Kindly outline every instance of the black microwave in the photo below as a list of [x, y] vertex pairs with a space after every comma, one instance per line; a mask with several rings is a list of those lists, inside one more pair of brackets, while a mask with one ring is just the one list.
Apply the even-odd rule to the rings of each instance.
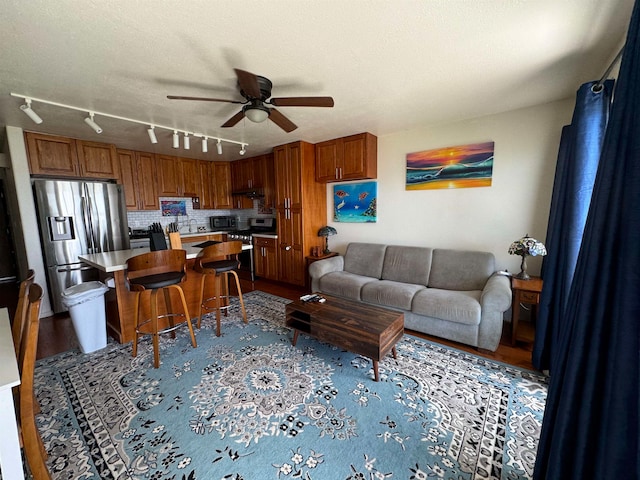
[[215, 231], [216, 230], [233, 230], [237, 229], [237, 218], [234, 216], [214, 216], [210, 218], [210, 228]]

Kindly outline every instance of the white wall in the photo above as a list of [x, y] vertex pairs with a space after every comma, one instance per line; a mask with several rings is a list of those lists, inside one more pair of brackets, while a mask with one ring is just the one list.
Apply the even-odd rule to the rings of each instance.
[[[21, 271], [21, 279], [25, 274], [23, 262], [26, 256], [27, 266], [36, 272], [35, 281], [43, 287], [44, 294], [41, 306], [41, 317], [52, 315], [52, 311], [48, 295], [45, 267], [41, 249], [34, 198], [31, 185], [29, 168], [23, 131], [21, 128], [6, 126], [6, 136], [10, 168], [9, 167], [12, 188], [14, 191], [18, 213], [17, 218], [12, 212], [12, 228], [14, 232], [14, 238], [19, 258], [19, 267]], [[16, 232], [22, 232], [22, 243], [19, 239]], [[24, 251], [24, 255], [20, 255], [20, 251]]]
[[[329, 238], [330, 249], [344, 254], [348, 242], [368, 242], [489, 251], [495, 253], [497, 269], [505, 269], [518, 273], [521, 257], [508, 255], [507, 250], [511, 242], [528, 233], [544, 243], [559, 143], [562, 127], [570, 122], [574, 105], [573, 98], [543, 105], [446, 125], [435, 126], [378, 137], [378, 222], [373, 224], [332, 222], [333, 188], [331, 183], [327, 189], [329, 224], [338, 230], [338, 235]], [[486, 141], [495, 141], [492, 185], [488, 187], [433, 190], [405, 191], [406, 154], [436, 148], [476, 143]], [[528, 264], [530, 273], [539, 274], [542, 259], [529, 257]]]

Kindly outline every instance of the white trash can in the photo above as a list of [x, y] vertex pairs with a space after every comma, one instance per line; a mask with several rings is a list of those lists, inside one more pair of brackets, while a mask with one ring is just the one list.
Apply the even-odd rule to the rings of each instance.
[[63, 304], [68, 307], [74, 329], [83, 353], [90, 353], [105, 347], [107, 342], [106, 329], [106, 318], [104, 294], [108, 291], [108, 287], [99, 281], [91, 281], [68, 287], [61, 295]]

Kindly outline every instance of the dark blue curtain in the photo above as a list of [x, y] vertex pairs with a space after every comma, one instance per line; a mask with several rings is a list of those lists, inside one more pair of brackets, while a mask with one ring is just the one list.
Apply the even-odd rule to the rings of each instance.
[[532, 358], [534, 366], [540, 370], [551, 369], [551, 357], [565, 319], [564, 312], [581, 244], [610, 110], [613, 86], [613, 80], [607, 80], [599, 91], [592, 91], [596, 81], [582, 85], [577, 92], [576, 104], [571, 124], [563, 128], [555, 175], [550, 214], [545, 243], [548, 253], [543, 262], [542, 277], [544, 286], [538, 310], [534, 348]]
[[640, 475], [639, 413], [640, 409], [640, 116], [640, 4], [636, 1], [629, 29], [609, 122], [607, 129], [580, 252], [567, 302], [565, 322], [552, 358], [553, 366], [534, 476], [537, 480], [638, 479]]

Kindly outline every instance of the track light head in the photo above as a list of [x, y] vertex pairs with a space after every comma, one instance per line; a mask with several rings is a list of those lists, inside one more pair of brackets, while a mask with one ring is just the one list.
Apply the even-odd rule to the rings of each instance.
[[202, 151], [203, 153], [207, 153], [208, 152], [207, 137], [203, 137], [202, 140]]
[[93, 112], [89, 112], [89, 116], [84, 119], [85, 123], [86, 123], [98, 134], [102, 133], [102, 129], [94, 120], [94, 114]]
[[174, 130], [173, 136], [172, 137], [173, 145], [172, 145], [174, 149], [180, 148], [179, 147], [179, 136], [177, 130]]
[[154, 126], [150, 126], [147, 130], [150, 140], [152, 144], [157, 144], [158, 142], [157, 138], [155, 134]]
[[244, 155], [246, 152], [245, 145], [243, 144], [242, 144], [240, 152], [239, 150], [240, 155]]
[[184, 148], [185, 150], [189, 150], [190, 148], [190, 139], [187, 132], [185, 132], [184, 135]]
[[222, 144], [220, 139], [219, 138], [216, 145], [217, 151], [217, 153], [220, 155], [222, 155]]
[[31, 99], [27, 98], [25, 98], [25, 104], [21, 105], [20, 108], [33, 122], [37, 124], [41, 124], [43, 121], [41, 117], [34, 111], [32, 110], [31, 105]]

